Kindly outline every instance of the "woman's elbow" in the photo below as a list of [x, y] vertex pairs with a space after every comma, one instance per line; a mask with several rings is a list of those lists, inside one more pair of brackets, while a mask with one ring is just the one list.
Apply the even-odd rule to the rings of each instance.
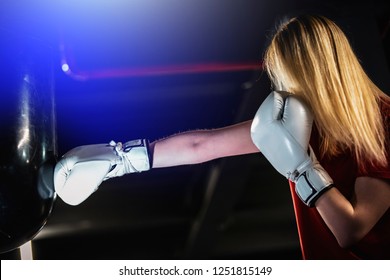
[[192, 154], [192, 163], [202, 163], [211, 160], [215, 158], [214, 152], [215, 154], [215, 152], [213, 148], [212, 136], [212, 132], [210, 131], [204, 131], [194, 136], [188, 144], [188, 151], [189, 149], [191, 156]]
[[340, 239], [337, 239], [337, 241], [340, 247], [344, 249], [347, 249], [354, 245], [357, 241], [356, 239], [352, 238], [344, 238]]
[[365, 235], [363, 232], [355, 229], [347, 229], [342, 232], [343, 233], [336, 236], [336, 239], [338, 243], [341, 248], [347, 249], [353, 246], [361, 240]]

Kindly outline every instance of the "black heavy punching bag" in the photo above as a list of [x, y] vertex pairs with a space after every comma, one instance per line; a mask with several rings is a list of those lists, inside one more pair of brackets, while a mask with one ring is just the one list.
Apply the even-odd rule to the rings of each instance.
[[54, 191], [53, 180], [53, 173], [56, 157], [56, 140], [53, 78], [51, 50], [46, 44], [35, 38], [21, 38], [0, 29], [0, 254], [16, 248], [33, 238], [45, 224], [52, 210], [56, 195]]

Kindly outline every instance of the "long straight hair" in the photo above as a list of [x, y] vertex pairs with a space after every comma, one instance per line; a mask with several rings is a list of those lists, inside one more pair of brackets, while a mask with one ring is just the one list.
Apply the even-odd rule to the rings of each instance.
[[387, 166], [387, 150], [385, 140], [385, 129], [380, 110], [380, 102], [389, 102], [389, 97], [384, 93], [372, 82], [363, 69], [358, 60], [343, 31], [332, 21], [322, 16], [306, 15], [293, 18], [281, 25], [273, 37], [264, 55], [264, 65], [268, 74], [276, 89], [284, 90], [299, 95], [311, 106], [314, 116], [314, 120], [319, 132], [321, 139], [320, 149], [322, 156], [334, 156], [345, 150], [351, 151], [355, 156], [359, 166], [363, 170], [370, 164], [376, 166]]

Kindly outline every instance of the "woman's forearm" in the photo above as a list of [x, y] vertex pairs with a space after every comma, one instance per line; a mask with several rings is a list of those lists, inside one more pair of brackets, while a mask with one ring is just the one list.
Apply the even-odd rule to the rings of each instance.
[[208, 136], [209, 138], [210, 131], [192, 131], [178, 134], [150, 143], [153, 153], [153, 168], [160, 168], [180, 165], [197, 164], [211, 159], [206, 146]]

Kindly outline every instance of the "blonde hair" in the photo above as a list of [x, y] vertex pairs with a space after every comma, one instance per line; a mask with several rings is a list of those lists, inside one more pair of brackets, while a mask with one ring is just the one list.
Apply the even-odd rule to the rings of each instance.
[[380, 103], [383, 99], [388, 101], [389, 97], [378, 88], [365, 73], [342, 30], [332, 21], [324, 17], [307, 15], [293, 18], [279, 27], [264, 55], [264, 65], [268, 74], [276, 89], [288, 91], [301, 96], [312, 108], [315, 122], [322, 140], [320, 148], [322, 155], [334, 156], [345, 150], [350, 150], [355, 156], [359, 166], [363, 171], [367, 166], [363, 163], [367, 163], [377, 166], [386, 166], [387, 162], [386, 155], [385, 130], [380, 110]]

